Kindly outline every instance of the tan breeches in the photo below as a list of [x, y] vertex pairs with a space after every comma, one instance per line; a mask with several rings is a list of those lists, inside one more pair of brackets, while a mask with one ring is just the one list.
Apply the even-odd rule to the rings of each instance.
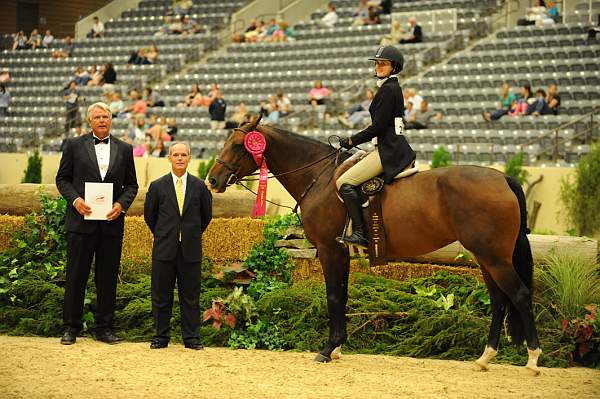
[[383, 173], [383, 169], [378, 150], [376, 149], [371, 152], [364, 158], [345, 172], [337, 179], [336, 184], [338, 190], [342, 184], [349, 184], [355, 186], [359, 185], [370, 179]]

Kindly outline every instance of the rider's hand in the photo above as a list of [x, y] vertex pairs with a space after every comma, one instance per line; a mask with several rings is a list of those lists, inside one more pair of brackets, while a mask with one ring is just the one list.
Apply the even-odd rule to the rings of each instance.
[[340, 138], [339, 143], [340, 147], [348, 149], [351, 149], [353, 146], [350, 138]]

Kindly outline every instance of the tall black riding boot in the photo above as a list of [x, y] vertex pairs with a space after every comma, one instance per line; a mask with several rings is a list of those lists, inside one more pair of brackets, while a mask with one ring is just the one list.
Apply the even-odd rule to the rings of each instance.
[[367, 232], [362, 217], [362, 205], [361, 207], [362, 199], [357, 187], [347, 183], [341, 185], [339, 192], [348, 210], [349, 215], [352, 221], [352, 234], [349, 236], [344, 236], [342, 241], [362, 246], [368, 246]]

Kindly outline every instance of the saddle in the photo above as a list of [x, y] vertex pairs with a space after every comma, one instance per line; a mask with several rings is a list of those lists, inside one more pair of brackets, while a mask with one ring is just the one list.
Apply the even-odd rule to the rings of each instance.
[[[351, 244], [347, 244], [351, 255], [364, 257], [368, 257], [370, 266], [378, 266], [387, 264], [386, 242], [385, 227], [383, 222], [381, 198], [381, 194], [384, 189], [384, 180], [381, 176], [377, 176], [368, 180], [361, 185], [360, 190], [364, 197], [363, 208], [368, 208], [368, 213], [369, 217], [364, 219], [368, 226], [369, 230], [369, 244], [368, 248], [361, 247]], [[348, 159], [338, 167], [334, 174], [334, 182], [345, 172], [361, 160], [368, 154], [364, 151], [360, 150]], [[418, 168], [414, 166], [414, 162], [393, 178], [398, 179], [410, 176], [418, 172]], [[349, 227], [350, 220], [348, 217], [343, 233], [344, 235]], [[343, 202], [341, 198], [338, 193], [338, 198]]]

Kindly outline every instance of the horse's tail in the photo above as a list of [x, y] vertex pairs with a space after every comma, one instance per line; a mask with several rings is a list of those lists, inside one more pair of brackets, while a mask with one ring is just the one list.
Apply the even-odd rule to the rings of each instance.
[[[525, 195], [521, 186], [515, 178], [506, 175], [506, 180], [509, 186], [517, 198], [520, 210], [520, 227], [518, 236], [515, 245], [512, 257], [513, 266], [524, 285], [527, 287], [531, 296], [533, 293], [533, 261], [530, 244], [527, 235], [530, 231], [527, 227], [527, 212]], [[519, 313], [511, 301], [509, 301], [508, 312], [508, 330], [514, 344], [521, 345], [525, 339], [525, 334], [521, 317]]]

